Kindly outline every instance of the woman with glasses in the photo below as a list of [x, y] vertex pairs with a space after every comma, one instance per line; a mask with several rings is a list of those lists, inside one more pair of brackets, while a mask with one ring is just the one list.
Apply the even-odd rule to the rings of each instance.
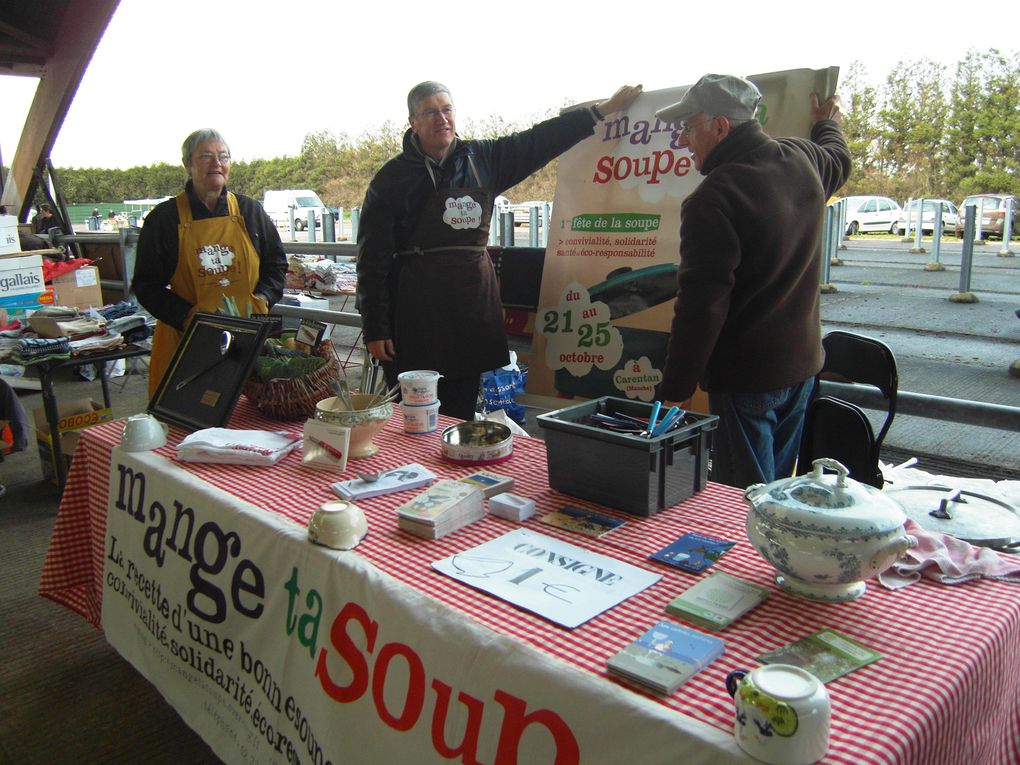
[[641, 92], [641, 86], [621, 88], [612, 98], [592, 108], [569, 111], [521, 132], [491, 140], [465, 140], [456, 133], [457, 112], [448, 88], [430, 80], [414, 87], [408, 95], [409, 128], [404, 136], [402, 153], [388, 161], [372, 179], [362, 208], [358, 238], [358, 301], [368, 353], [383, 362], [391, 386], [399, 372], [427, 368], [441, 373], [438, 394], [441, 413], [467, 420], [474, 419], [480, 373], [507, 365], [509, 357], [496, 278], [486, 250], [493, 199], [593, 133], [597, 122], [608, 114], [628, 108]]
[[151, 353], [149, 393], [153, 395], [192, 316], [198, 312], [215, 313], [224, 303], [224, 298], [231, 298], [243, 314], [264, 314], [281, 298], [288, 265], [279, 233], [257, 200], [227, 191], [230, 166], [230, 150], [222, 136], [213, 129], [200, 129], [189, 135], [182, 145], [182, 162], [190, 177], [181, 194], [156, 206], [147, 216], [139, 238], [133, 285], [138, 300], [157, 320]]

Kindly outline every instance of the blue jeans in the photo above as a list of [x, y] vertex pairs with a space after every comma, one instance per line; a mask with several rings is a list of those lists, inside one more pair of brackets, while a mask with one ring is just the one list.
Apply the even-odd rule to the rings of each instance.
[[799, 450], [806, 411], [814, 383], [813, 377], [796, 385], [773, 391], [758, 393], [709, 393], [710, 410], [721, 418], [713, 437], [711, 480], [741, 488], [757, 483], [767, 483], [792, 475]]

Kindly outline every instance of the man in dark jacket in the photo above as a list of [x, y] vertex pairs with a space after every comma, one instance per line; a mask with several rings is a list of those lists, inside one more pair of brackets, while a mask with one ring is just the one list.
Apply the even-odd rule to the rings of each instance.
[[399, 372], [427, 368], [442, 373], [439, 385], [440, 412], [466, 420], [473, 419], [481, 372], [507, 365], [509, 358], [495, 273], [485, 250], [494, 198], [594, 132], [595, 123], [610, 113], [629, 107], [642, 88], [625, 86], [607, 101], [592, 108], [569, 111], [519, 133], [492, 140], [463, 140], [456, 134], [456, 111], [448, 88], [437, 82], [422, 82], [408, 93], [409, 128], [405, 134], [402, 153], [385, 164], [372, 180], [362, 208], [358, 239], [358, 306], [362, 315], [364, 336], [369, 354], [383, 362], [391, 386]]
[[823, 361], [819, 309], [820, 256], [825, 202], [850, 175], [850, 153], [839, 127], [841, 117], [835, 95], [821, 104], [813, 93], [811, 139], [768, 137], [754, 117], [761, 94], [750, 81], [727, 75], [705, 75], [675, 104], [659, 111], [656, 116], [676, 124], [678, 144], [689, 149], [704, 181], [682, 204], [677, 298], [660, 397], [670, 401], [686, 401], [699, 383], [709, 394], [711, 412], [721, 417], [713, 440], [712, 480], [740, 487], [792, 475], [813, 380]]

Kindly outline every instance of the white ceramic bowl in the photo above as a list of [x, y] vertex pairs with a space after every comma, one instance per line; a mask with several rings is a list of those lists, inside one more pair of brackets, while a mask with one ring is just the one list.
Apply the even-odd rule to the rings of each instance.
[[353, 549], [368, 532], [367, 521], [362, 510], [355, 504], [340, 499], [321, 505], [311, 517], [308, 528], [309, 539], [315, 543], [335, 549]]
[[[866, 591], [865, 580], [886, 569], [907, 549], [916, 545], [916, 539], [905, 533], [906, 514], [894, 501], [879, 490], [848, 478], [848, 470], [836, 460], [820, 459], [813, 462], [813, 470], [807, 474], [749, 487], [743, 496], [750, 506], [747, 522], [747, 534], [752, 545], [779, 573], [775, 580], [785, 591], [811, 599], [840, 602], [854, 600]], [[837, 475], [823, 474], [826, 467], [836, 471]]]

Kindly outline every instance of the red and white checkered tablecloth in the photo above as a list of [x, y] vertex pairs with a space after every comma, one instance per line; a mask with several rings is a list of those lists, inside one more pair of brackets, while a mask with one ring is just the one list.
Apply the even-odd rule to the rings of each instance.
[[[769, 600], [720, 634], [726, 641], [725, 654], [668, 698], [648, 696], [666, 707], [729, 732], [734, 710], [723, 685], [727, 671], [758, 666], [754, 656], [829, 626], [881, 652], [882, 660], [828, 684], [833, 712], [831, 745], [825, 763], [1020, 763], [1020, 586], [986, 580], [953, 587], [924, 582], [892, 593], [871, 580], [865, 597], [848, 604], [814, 603], [785, 594], [773, 583], [773, 572], [745, 539], [746, 507], [738, 490], [714, 484], [690, 499], [648, 518], [631, 516], [555, 492], [548, 487], [544, 441], [515, 436], [513, 458], [491, 469], [515, 478], [515, 493], [537, 500], [538, 514], [524, 526], [663, 575], [657, 584], [571, 631], [437, 573], [429, 564], [505, 533], [518, 525], [490, 516], [437, 541], [425, 540], [399, 530], [393, 509], [408, 498], [407, 492], [360, 501], [371, 531], [355, 551], [392, 577], [444, 603], [481, 624], [585, 670], [606, 677], [606, 659], [664, 615], [664, 605], [696, 580], [693, 575], [650, 562], [647, 556], [689, 530], [739, 541], [714, 567], [772, 589]], [[79, 441], [41, 577], [40, 592], [99, 625], [110, 450], [119, 442], [123, 420], [86, 429]], [[459, 478], [472, 470], [442, 460], [438, 434], [406, 435], [398, 411], [375, 441], [382, 449], [374, 458], [351, 461], [345, 474], [301, 466], [299, 450], [271, 468], [180, 463], [186, 470], [221, 489], [304, 526], [320, 503], [335, 498], [328, 485], [364, 469], [388, 469], [415, 461], [446, 477]], [[539, 523], [536, 516], [567, 504], [588, 507], [624, 518], [627, 524], [600, 539], [592, 539]], [[265, 419], [242, 397], [230, 427], [275, 430], [301, 427]], [[171, 441], [157, 453], [172, 460], [183, 432], [171, 427]]]

